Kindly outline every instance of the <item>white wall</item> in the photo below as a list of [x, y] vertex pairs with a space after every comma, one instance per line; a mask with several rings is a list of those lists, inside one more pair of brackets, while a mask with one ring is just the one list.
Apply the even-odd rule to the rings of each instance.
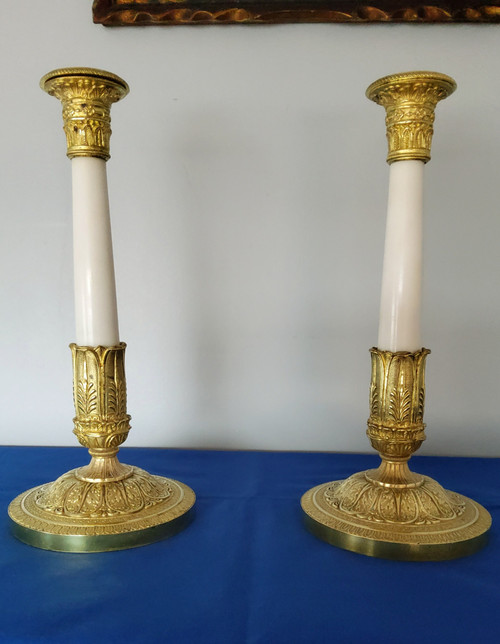
[[0, 443], [72, 445], [71, 355], [67, 346], [73, 339], [70, 162], [66, 159], [60, 104], [37, 88], [40, 76], [55, 67], [79, 65], [101, 67], [125, 77], [132, 93], [113, 109], [112, 159], [108, 163], [121, 333], [128, 345], [127, 368], [132, 429], [127, 445], [349, 451], [371, 451], [364, 433], [370, 372], [368, 348], [376, 343], [388, 173], [383, 110], [363, 97], [367, 85], [384, 74], [425, 68], [450, 74], [458, 81], [458, 92], [438, 106], [432, 160], [426, 169], [424, 341], [434, 351], [428, 361], [427, 438], [422, 454], [499, 455], [500, 276], [500, 165], [499, 78], [500, 26], [300, 25], [255, 27], [107, 28], [91, 24], [91, 0], [25, 0], [0, 7], [0, 38], [2, 103], [0, 298], [1, 308]]

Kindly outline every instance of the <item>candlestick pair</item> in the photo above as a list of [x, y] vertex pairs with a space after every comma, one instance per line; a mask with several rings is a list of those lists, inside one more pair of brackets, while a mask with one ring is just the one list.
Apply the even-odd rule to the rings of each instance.
[[[338, 546], [370, 555], [403, 559], [444, 559], [470, 554], [483, 545], [492, 520], [486, 510], [470, 499], [447, 491], [430, 478], [411, 473], [406, 462], [425, 438], [423, 418], [425, 393], [424, 368], [428, 350], [420, 348], [422, 166], [429, 160], [435, 104], [455, 90], [455, 82], [445, 75], [428, 72], [414, 72], [386, 77], [368, 87], [367, 96], [386, 108], [391, 175], [382, 294], [379, 347], [372, 349], [372, 374], [368, 436], [383, 460], [379, 468], [354, 475], [345, 481], [326, 483], [306, 492], [301, 501], [308, 527], [318, 536]], [[81, 552], [108, 550], [144, 545], [180, 531], [190, 519], [196, 496], [185, 484], [118, 463], [118, 446], [125, 441], [130, 427], [127, 413], [124, 361], [125, 344], [119, 342], [105, 165], [109, 156], [110, 106], [128, 93], [127, 83], [111, 73], [85, 68], [73, 68], [53, 71], [41, 80], [42, 88], [62, 101], [69, 156], [73, 160], [75, 276], [75, 296], [78, 344], [72, 345], [74, 375], [75, 433], [81, 444], [89, 448], [92, 459], [88, 466], [68, 472], [55, 481], [21, 494], [8, 506], [15, 536], [29, 544], [48, 549]]]

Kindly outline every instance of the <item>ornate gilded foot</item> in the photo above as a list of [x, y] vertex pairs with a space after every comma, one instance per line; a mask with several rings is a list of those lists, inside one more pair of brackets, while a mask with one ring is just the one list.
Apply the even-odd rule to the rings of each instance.
[[92, 552], [128, 548], [147, 544], [175, 534], [184, 528], [190, 520], [195, 498], [194, 492], [187, 486], [172, 479], [152, 475], [141, 469], [120, 463], [117, 458], [118, 446], [127, 439], [130, 417], [126, 412], [126, 389], [124, 363], [125, 343], [115, 347], [80, 347], [72, 344], [74, 374], [75, 432], [81, 444], [89, 448], [92, 459], [89, 465], [65, 473], [55, 481], [35, 488], [20, 495], [8, 506], [14, 535], [27, 544], [46, 549], [75, 552]]
[[308, 528], [317, 536], [334, 545], [367, 555], [387, 558], [413, 560], [435, 560], [450, 559], [471, 554], [485, 545], [492, 518], [484, 508], [471, 499], [444, 489], [434, 479], [410, 472], [407, 461], [425, 439], [423, 418], [425, 391], [424, 375], [426, 355], [430, 352], [424, 349], [415, 353], [400, 352], [394, 353], [372, 349], [372, 381], [370, 393], [370, 415], [367, 432], [373, 446], [381, 453], [382, 463], [378, 469], [357, 473], [343, 481], [334, 481], [317, 486], [304, 494], [301, 502]]
[[129, 548], [144, 545], [172, 536], [187, 526], [191, 518], [190, 511], [195, 501], [195, 495], [189, 487], [175, 480], [151, 475], [142, 469], [131, 467], [128, 476], [120, 481], [90, 482], [80, 478], [78, 469], [68, 472], [52, 483], [40, 486], [26, 492], [16, 498], [9, 507], [9, 515], [13, 522], [13, 533], [19, 540], [34, 546], [51, 550], [71, 552], [96, 552]]
[[320, 485], [306, 492], [302, 498], [302, 504], [307, 526], [313, 534], [333, 545], [366, 555], [401, 560], [440, 560], [456, 558], [474, 553], [485, 545], [491, 521], [489, 513], [473, 500], [442, 488], [435, 480], [425, 476], [412, 475], [418, 480], [405, 486], [394, 484], [380, 484], [374, 477], [378, 470], [356, 473], [344, 481], [335, 481]]

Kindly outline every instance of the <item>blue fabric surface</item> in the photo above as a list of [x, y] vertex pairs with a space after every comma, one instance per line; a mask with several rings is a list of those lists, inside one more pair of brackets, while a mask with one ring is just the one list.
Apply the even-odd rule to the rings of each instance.
[[335, 548], [313, 537], [303, 528], [299, 501], [302, 493], [316, 484], [345, 477], [354, 472], [377, 465], [377, 456], [287, 453], [184, 451], [126, 448], [120, 451], [121, 460], [189, 484], [197, 493], [196, 519], [185, 531], [168, 540], [133, 550], [83, 555], [48, 552], [29, 547], [12, 538], [7, 528], [7, 504], [19, 493], [87, 462], [84, 448], [34, 448], [0, 447], [2, 528], [0, 554], [0, 641], [5, 642], [97, 642], [166, 642], [174, 644], [272, 644], [464, 642], [500, 642], [500, 561], [498, 530], [500, 523], [500, 459], [414, 457], [411, 468], [435, 478], [444, 486], [476, 499], [492, 513], [494, 521], [489, 546], [471, 557], [447, 562], [397, 562], [373, 559]]

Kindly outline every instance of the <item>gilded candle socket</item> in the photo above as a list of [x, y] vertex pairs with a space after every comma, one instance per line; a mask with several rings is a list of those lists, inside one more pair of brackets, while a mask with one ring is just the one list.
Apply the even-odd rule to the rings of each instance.
[[388, 148], [387, 162], [390, 164], [396, 161], [407, 160], [419, 160], [427, 163], [431, 157], [431, 146], [436, 104], [456, 91], [456, 83], [451, 77], [436, 72], [416, 71], [386, 76], [372, 83], [366, 91], [366, 96], [386, 109], [386, 121]]
[[127, 95], [129, 91], [128, 84], [117, 75], [102, 70], [82, 67], [83, 68], [64, 68], [55, 70], [43, 76], [40, 82], [41, 89], [62, 101], [64, 129], [67, 141], [67, 157], [72, 158], [79, 156], [90, 156], [107, 160], [110, 156], [111, 116], [110, 111], [111, 105]]
[[372, 372], [370, 390], [370, 414], [367, 433], [372, 445], [384, 458], [408, 459], [421, 445], [425, 438], [425, 425], [423, 421], [425, 398], [425, 363], [429, 350], [423, 349], [414, 353], [383, 351], [373, 347], [371, 351]]
[[127, 403], [125, 369], [124, 361], [126, 344], [122, 343], [115, 347], [84, 347], [74, 344], [70, 345], [72, 353], [74, 379], [73, 386], [73, 395], [76, 415], [74, 419], [74, 432], [81, 444], [91, 450], [117, 448], [126, 440], [130, 429], [130, 419], [126, 407]]

